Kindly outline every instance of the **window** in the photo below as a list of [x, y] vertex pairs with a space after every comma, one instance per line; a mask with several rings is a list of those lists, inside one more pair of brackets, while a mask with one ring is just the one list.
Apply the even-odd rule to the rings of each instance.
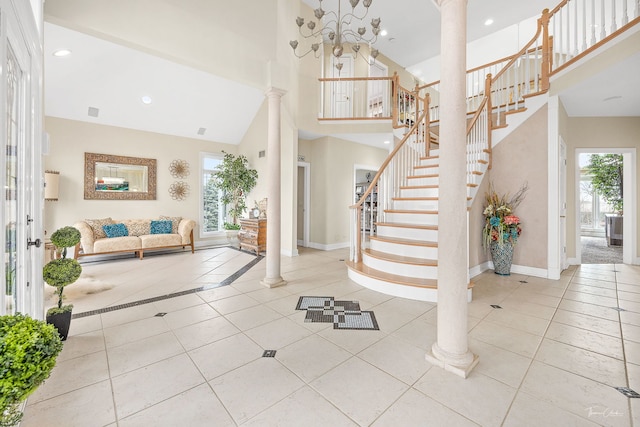
[[218, 165], [222, 162], [223, 156], [209, 153], [201, 153], [200, 157], [201, 161], [201, 194], [202, 196], [200, 222], [202, 225], [200, 231], [202, 237], [224, 230], [225, 207], [221, 202], [221, 192], [213, 186], [212, 176]]

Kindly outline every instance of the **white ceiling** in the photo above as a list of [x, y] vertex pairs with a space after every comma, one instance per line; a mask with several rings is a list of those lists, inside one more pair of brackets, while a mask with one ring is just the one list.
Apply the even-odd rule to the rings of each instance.
[[[262, 91], [163, 59], [45, 22], [45, 115], [231, 144], [240, 142], [264, 99]], [[440, 16], [433, 0], [374, 0], [368, 17], [381, 17], [383, 27], [390, 33], [376, 44], [380, 51], [406, 69], [439, 54]], [[640, 53], [560, 94], [569, 116], [640, 115]], [[531, 17], [539, 15], [543, 7], [553, 7], [558, 0], [468, 0], [468, 41], [472, 41]], [[341, 134], [334, 136], [387, 149], [383, 142], [388, 135], [374, 134]], [[62, 47], [71, 49], [74, 54], [63, 58], [53, 57], [52, 52]], [[337, 0], [323, 0], [323, 9], [332, 10]], [[88, 107], [99, 108], [99, 117], [88, 116]], [[143, 95], [151, 96], [153, 103], [147, 106], [140, 101]], [[487, 28], [483, 22], [491, 17], [495, 23]], [[313, 7], [317, 7], [317, 0], [302, 0]], [[197, 134], [199, 128], [207, 128], [203, 136]], [[624, 95], [622, 99], [602, 100]], [[312, 136], [302, 130], [301, 136]]]
[[[263, 91], [170, 61], [45, 22], [45, 115], [56, 117], [231, 144], [239, 144], [265, 97]], [[54, 57], [53, 52], [61, 48], [71, 49], [72, 54], [65, 57]], [[99, 117], [89, 117], [88, 107], [99, 108]], [[149, 106], [142, 103], [141, 96], [150, 96], [153, 101]], [[197, 133], [200, 128], [207, 129], [202, 136]]]

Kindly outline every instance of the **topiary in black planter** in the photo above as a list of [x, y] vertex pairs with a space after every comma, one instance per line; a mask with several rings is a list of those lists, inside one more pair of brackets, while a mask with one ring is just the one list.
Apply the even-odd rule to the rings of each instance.
[[63, 295], [64, 287], [75, 282], [81, 276], [82, 268], [76, 259], [66, 259], [67, 248], [75, 245], [80, 242], [81, 234], [75, 227], [63, 227], [52, 234], [51, 241], [56, 247], [56, 253], [63, 257], [61, 258], [52, 260], [43, 267], [43, 278], [46, 283], [57, 288], [58, 302], [56, 307], [51, 308], [47, 311], [46, 322], [52, 324], [57, 328], [62, 340], [66, 340], [70, 326], [73, 304], [63, 305]]

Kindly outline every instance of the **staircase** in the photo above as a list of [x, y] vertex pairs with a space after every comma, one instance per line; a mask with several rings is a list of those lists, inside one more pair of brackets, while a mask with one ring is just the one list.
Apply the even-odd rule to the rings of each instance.
[[[439, 159], [436, 147], [439, 143], [436, 130], [439, 119], [439, 106], [430, 103], [430, 98], [439, 99], [439, 81], [410, 90], [398, 86], [398, 78], [394, 76], [392, 90], [393, 109], [392, 122], [403, 134], [360, 201], [352, 207], [351, 257], [347, 264], [349, 278], [367, 288], [390, 295], [425, 301], [437, 301]], [[553, 58], [564, 67], [584, 54], [575, 52], [572, 56], [562, 53], [562, 44], [552, 44], [548, 27], [563, 29], [562, 25], [553, 23], [567, 15], [565, 8], [578, 12], [575, 2], [570, 4], [565, 0], [552, 11], [545, 10], [539, 20], [536, 35], [515, 55], [468, 72], [468, 82], [485, 81], [485, 85], [467, 98], [468, 123], [467, 144], [467, 191], [469, 207], [487, 170], [491, 168], [492, 147], [547, 102], [550, 74], [556, 71], [549, 59]], [[378, 190], [378, 212], [366, 211], [364, 202], [376, 186]], [[636, 6], [634, 20], [625, 24], [615, 35], [640, 22], [640, 12]], [[361, 225], [367, 217], [372, 217], [375, 225], [365, 232]], [[468, 300], [472, 299], [472, 283], [468, 284]], [[585, 42], [584, 51], [589, 53]]]

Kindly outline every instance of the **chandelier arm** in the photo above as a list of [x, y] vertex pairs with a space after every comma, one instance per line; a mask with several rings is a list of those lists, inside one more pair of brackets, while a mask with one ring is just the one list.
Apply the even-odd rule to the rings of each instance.
[[[358, 33], [353, 31], [354, 30], [347, 29], [343, 31], [343, 35], [345, 38], [348, 37], [352, 37], [356, 40], [356, 44], [361, 42], [374, 44], [377, 40], [377, 36], [372, 36], [371, 38], [367, 38], [359, 35]], [[348, 41], [352, 44], [354, 42]], [[346, 41], [348, 40], [343, 40]]]
[[[299, 55], [296, 50], [293, 51], [295, 56], [298, 58], [302, 58], [308, 55], [309, 53], [314, 52], [311, 48], [304, 53], [305, 54]], [[317, 50], [314, 55], [317, 58], [321, 57], [320, 56], [319, 52]]]

